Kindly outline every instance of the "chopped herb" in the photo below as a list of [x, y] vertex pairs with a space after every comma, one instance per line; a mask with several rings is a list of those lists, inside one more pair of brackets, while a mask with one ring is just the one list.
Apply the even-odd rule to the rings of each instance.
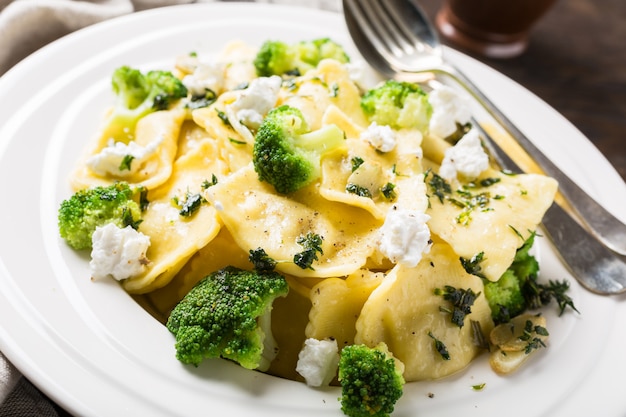
[[464, 124], [461, 124], [457, 122], [456, 125], [457, 128], [455, 132], [445, 138], [446, 141], [454, 145], [455, 144], [468, 132], [471, 130], [472, 126], [471, 122], [468, 122]]
[[259, 248], [249, 251], [249, 261], [254, 265], [254, 269], [260, 272], [269, 272], [274, 270], [277, 262], [266, 253], [265, 250], [259, 247]]
[[487, 383], [482, 383], [478, 384], [472, 385], [472, 389], [475, 391], [481, 391], [485, 388], [486, 384]]
[[247, 142], [239, 140], [237, 140], [233, 138], [229, 137], [228, 140], [232, 143], [238, 145], [243, 145], [247, 144]]
[[299, 69], [298, 68], [294, 68], [294, 69], [286, 71], [284, 74], [288, 76], [298, 77], [301, 76], [301, 73]]
[[438, 198], [441, 203], [443, 203], [446, 196], [451, 194], [451, 188], [450, 184], [445, 181], [442, 177], [435, 173], [432, 173], [432, 177], [428, 183], [434, 195]]
[[[523, 236], [514, 226], [510, 225], [509, 224], [509, 228], [513, 230], [513, 231], [522, 241], [526, 241], [526, 240]], [[532, 241], [531, 240], [530, 245], [532, 245]], [[533, 237], [535, 236], [530, 236]]]
[[212, 104], [217, 100], [217, 95], [214, 91], [210, 89], [206, 89], [205, 95], [195, 95], [191, 97], [190, 102], [186, 103], [186, 107], [192, 110], [207, 107]]
[[472, 219], [471, 214], [471, 210], [464, 209], [456, 218], [456, 222], [463, 225], [468, 225], [471, 221]]
[[481, 187], [488, 187], [501, 181], [501, 178], [497, 177], [488, 177], [490, 178], [485, 178], [479, 181]]
[[488, 211], [488, 205], [490, 201], [490, 192], [483, 192], [475, 194], [469, 191], [467, 186], [462, 189], [456, 190], [456, 194], [459, 196], [460, 200], [455, 199], [454, 201], [458, 206], [463, 208], [462, 212], [456, 217], [457, 224], [468, 225], [472, 219], [471, 215], [474, 210], [478, 208], [484, 211]]
[[395, 189], [396, 185], [392, 183], [389, 182], [382, 187], [381, 188], [381, 192], [387, 200], [394, 200], [397, 196], [397, 192], [396, 194]]
[[361, 166], [364, 162], [364, 161], [361, 157], [357, 156], [356, 156], [351, 159], [351, 167], [352, 167], [351, 171], [353, 172]]
[[121, 171], [127, 170], [130, 171], [131, 169], [131, 164], [135, 157], [131, 155], [125, 155], [122, 160], [120, 164], [119, 169]]
[[472, 329], [473, 342], [475, 346], [488, 350], [490, 349], [489, 343], [486, 339], [485, 335], [482, 330], [480, 322], [476, 320], [470, 320], [470, 322]]
[[141, 188], [140, 186], [139, 206], [141, 211], [145, 211], [148, 207], [149, 203], [150, 203], [147, 197], [148, 193], [148, 189], [142, 186]]
[[484, 253], [485, 252], [481, 251], [468, 260], [467, 258], [460, 257], [460, 261], [465, 270], [470, 274], [475, 275], [479, 277], [484, 278], [484, 276], [481, 272], [482, 268], [480, 264], [484, 259]]
[[435, 295], [439, 295], [452, 304], [452, 309], [440, 305], [440, 311], [452, 314], [451, 315], [451, 322], [455, 324], [459, 327], [463, 327], [465, 318], [467, 315], [471, 314], [471, 308], [479, 294], [475, 293], [471, 288], [465, 289], [458, 289], [447, 284], [444, 289], [436, 288], [434, 291]]
[[434, 344], [435, 348], [444, 360], [450, 360], [450, 356], [446, 346], [445, 345], [445, 344], [434, 336], [430, 330], [427, 335], [432, 338], [434, 340]]
[[201, 186], [205, 190], [212, 186], [216, 185], [218, 182], [218, 180], [215, 174], [212, 174], [212, 176], [211, 181], [207, 180], [204, 180]]
[[139, 225], [142, 221], [141, 219], [135, 221], [131, 210], [127, 208], [124, 208], [122, 212], [122, 222], [124, 226], [125, 227], [130, 225], [133, 229], [137, 230]]
[[338, 96], [339, 91], [339, 87], [337, 83], [332, 83], [330, 87], [330, 97], [335, 98]]
[[527, 301], [529, 308], [534, 309], [547, 305], [554, 299], [557, 303], [559, 308], [559, 316], [563, 314], [565, 310], [568, 306], [575, 311], [579, 313], [574, 304], [573, 300], [566, 294], [569, 289], [569, 282], [565, 280], [561, 281], [555, 281], [551, 280], [546, 284], [539, 283], [534, 279], [528, 279], [523, 288], [524, 297]]
[[537, 325], [533, 326], [532, 320], [527, 320], [524, 327], [523, 334], [519, 336], [519, 340], [527, 342], [527, 344], [524, 350], [526, 354], [528, 354], [535, 350], [546, 346], [542, 339], [538, 336], [548, 336], [549, 334], [546, 328], [542, 326]]
[[206, 202], [206, 199], [199, 193], [195, 194], [187, 193], [185, 201], [181, 203], [179, 199], [176, 197], [173, 198], [174, 203], [181, 208], [179, 214], [184, 217], [189, 217], [193, 215], [200, 208], [202, 204]]
[[353, 183], [350, 183], [346, 185], [346, 191], [349, 193], [354, 194], [361, 197], [372, 198], [372, 195], [369, 189], [365, 187], [363, 187]]
[[282, 86], [289, 91], [294, 91], [298, 89], [299, 87], [298, 83], [297, 82], [294, 78], [292, 78], [283, 81]]
[[312, 263], [316, 260], [318, 260], [318, 253], [323, 254], [322, 246], [323, 237], [315, 233], [310, 232], [305, 236], [298, 237], [297, 242], [299, 245], [303, 246], [304, 250], [296, 254], [293, 259], [294, 263], [303, 269], [309, 269], [313, 270]]
[[228, 119], [227, 115], [222, 111], [218, 109], [216, 109], [217, 114], [218, 116], [226, 126], [231, 126], [230, 122]]

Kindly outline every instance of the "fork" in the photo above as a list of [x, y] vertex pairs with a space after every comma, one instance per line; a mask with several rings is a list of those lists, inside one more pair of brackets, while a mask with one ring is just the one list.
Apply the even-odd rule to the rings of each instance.
[[[564, 174], [546, 157], [458, 70], [444, 61], [439, 54], [439, 43], [427, 20], [417, 5], [406, 0], [343, 0], [345, 19], [351, 34], [365, 59], [383, 74], [400, 79], [419, 73], [425, 75], [424, 80], [431, 79], [433, 74], [448, 76], [469, 91], [474, 97], [534, 158], [547, 174], [556, 178], [565, 196], [583, 205], [577, 209], [586, 219], [597, 236], [607, 242], [606, 246], [593, 236], [556, 202], [548, 209], [542, 221], [543, 227], [566, 266], [581, 285], [594, 293], [606, 295], [626, 292], [626, 259], [610, 249], [626, 253], [626, 226], [605, 210]], [[478, 124], [473, 124], [479, 128], [487, 146], [502, 168], [522, 172], [517, 165]], [[401, 7], [407, 9], [399, 13]], [[594, 222], [599, 217], [602, 221]]]
[[566, 198], [585, 227], [609, 248], [622, 255], [626, 255], [626, 225], [609, 212], [591, 197], [566, 175], [527, 138], [462, 72], [443, 59], [441, 48], [436, 33], [415, 0], [343, 0], [343, 6], [346, 22], [357, 46], [366, 60], [380, 72], [388, 76], [398, 79], [409, 78], [417, 74], [433, 73], [448, 77], [468, 91], [478, 102], [520, 145], [533, 159], [544, 172], [558, 181], [560, 194]]

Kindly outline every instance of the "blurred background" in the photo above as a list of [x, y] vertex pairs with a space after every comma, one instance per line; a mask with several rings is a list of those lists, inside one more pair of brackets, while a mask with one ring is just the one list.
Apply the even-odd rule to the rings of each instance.
[[[504, 59], [489, 58], [460, 47], [441, 36], [441, 41], [476, 58], [511, 78], [544, 100], [562, 114], [598, 147], [626, 181], [626, 0], [558, 0], [531, 29], [529, 46], [524, 53], [516, 57]], [[444, 0], [418, 0], [434, 23]], [[558, 138], [566, 147], [568, 138]]]

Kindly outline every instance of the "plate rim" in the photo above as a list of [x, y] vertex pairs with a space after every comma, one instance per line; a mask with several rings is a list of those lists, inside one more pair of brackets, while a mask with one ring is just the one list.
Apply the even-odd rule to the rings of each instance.
[[[110, 27], [124, 25], [141, 20], [148, 20], [155, 16], [167, 13], [169, 8], [186, 9], [204, 7], [208, 9], [222, 8], [233, 10], [243, 8], [244, 4], [234, 3], [207, 3], [201, 4], [169, 6], [159, 9], [154, 9], [120, 17], [99, 23], [68, 35], [44, 47], [19, 63], [0, 78], [0, 96], [2, 96], [7, 84], [18, 81], [22, 77], [21, 72], [32, 68], [73, 42], [91, 34], [106, 30]], [[40, 377], [41, 369], [35, 370], [30, 359], [19, 354], [20, 349], [13, 337], [5, 333], [5, 328], [0, 321], [0, 344], [5, 355], [28, 377], [33, 378], [33, 382], [48, 395], [60, 404], [71, 410], [87, 414], [93, 412], [87, 404], [83, 404], [80, 399], [72, 398], [60, 387], [55, 387], [53, 382]], [[456, 51], [446, 48], [446, 52], [450, 54], [454, 59], [484, 67], [507, 80], [520, 88], [523, 94], [529, 94], [541, 102], [549, 109], [554, 112], [553, 117], [559, 117], [561, 123], [568, 124], [567, 120], [546, 103], [517, 83], [500, 73], [477, 61], [473, 62], [471, 58]], [[255, 3], [246, 3], [245, 7], [254, 7], [258, 9], [271, 10], [282, 9], [292, 13], [296, 9], [302, 10], [296, 6], [271, 5]], [[580, 139], [584, 139], [599, 154], [594, 157], [604, 159], [608, 171], [613, 170], [613, 175], [609, 171], [608, 176], [615, 176], [621, 180], [617, 172], [599, 152], [588, 139], [583, 136], [574, 126], [570, 124], [571, 128], [579, 133]], [[334, 20], [341, 15], [334, 12], [312, 9], [308, 9], [306, 13], [314, 13], [328, 17], [332, 15]], [[622, 189], [621, 198], [618, 187], [617, 198], [601, 197], [611, 201], [618, 201], [626, 196], [626, 189]], [[4, 135], [0, 139], [0, 159], [4, 158]], [[1, 276], [5, 273], [3, 263], [0, 257]], [[612, 178], [608, 182], [615, 182]]]

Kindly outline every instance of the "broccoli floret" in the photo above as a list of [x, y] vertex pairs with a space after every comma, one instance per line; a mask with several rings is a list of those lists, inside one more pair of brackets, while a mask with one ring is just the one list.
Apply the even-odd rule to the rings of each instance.
[[569, 287], [568, 281], [550, 281], [546, 284], [538, 282], [539, 264], [534, 256], [529, 253], [533, 245], [536, 234], [532, 232], [517, 251], [511, 265], [505, 272], [498, 281], [491, 282], [484, 279], [485, 295], [491, 309], [491, 316], [496, 324], [504, 323], [530, 309], [536, 309], [547, 305], [554, 299], [559, 307], [559, 314], [563, 313], [568, 306], [578, 313], [573, 301], [567, 294]]
[[342, 348], [339, 364], [338, 376], [342, 390], [342, 394], [340, 398], [342, 411], [349, 417], [380, 417], [389, 416], [393, 411], [396, 403], [402, 395], [405, 381], [403, 377], [403, 364], [393, 357], [384, 343], [373, 348], [363, 345], [350, 345]]
[[187, 89], [181, 81], [168, 71], [156, 70], [143, 73], [139, 70], [125, 65], [114, 70], [111, 81], [112, 89], [116, 99], [114, 106], [106, 122], [104, 133], [107, 138], [112, 138], [116, 141], [127, 143], [134, 138], [134, 130], [139, 119], [152, 112], [167, 109], [176, 100], [187, 96]]
[[168, 318], [167, 327], [176, 337], [176, 356], [183, 363], [197, 365], [204, 359], [222, 357], [236, 362], [248, 369], [266, 370], [277, 352], [271, 329], [271, 310], [274, 299], [288, 294], [288, 284], [283, 276], [274, 272], [261, 272], [244, 270], [229, 266], [205, 277], [178, 303]]
[[533, 284], [536, 280], [539, 269], [539, 265], [537, 261], [529, 252], [534, 243], [535, 234], [533, 232], [517, 250], [513, 262], [498, 281], [493, 282], [483, 279], [484, 285], [485, 296], [492, 312], [492, 318], [496, 324], [507, 322], [512, 318], [522, 313], [528, 309], [529, 305], [524, 289], [532, 280]]
[[427, 94], [416, 84], [413, 83], [393, 80], [388, 80], [377, 87], [366, 92], [361, 99], [361, 107], [368, 118], [370, 122], [375, 122], [380, 125], [388, 125], [393, 128], [397, 129], [404, 128], [415, 128], [423, 130], [427, 129], [432, 112], [432, 107], [429, 102]]
[[484, 286], [484, 292], [492, 313], [492, 318], [496, 324], [508, 322], [513, 317], [517, 316], [526, 310], [526, 301], [522, 293], [522, 288], [520, 280], [513, 271], [509, 269], [503, 274], [499, 280], [495, 282], [485, 281]]
[[141, 209], [138, 201], [141, 195], [141, 188], [131, 188], [127, 183], [119, 182], [108, 186], [101, 186], [80, 190], [60, 204], [58, 215], [58, 225], [60, 236], [73, 248], [79, 250], [92, 248], [92, 235], [96, 227], [111, 223], [123, 228], [130, 225], [136, 230], [141, 220]]
[[270, 111], [263, 121], [257, 132], [253, 149], [253, 159], [254, 167], [260, 181], [266, 181], [275, 187], [277, 192], [284, 194], [293, 192], [319, 179], [321, 175], [320, 160], [323, 154], [340, 146], [344, 143], [344, 133], [335, 125], [329, 125], [311, 132], [300, 110], [287, 105], [283, 105]]
[[532, 233], [517, 251], [514, 260], [511, 265], [498, 281], [490, 282], [484, 279], [484, 289], [486, 297], [492, 312], [492, 318], [496, 324], [504, 323], [530, 309], [537, 309], [549, 304], [553, 299], [558, 303], [560, 315], [568, 307], [578, 312], [572, 300], [567, 294], [569, 287], [568, 281], [550, 281], [546, 284], [538, 283], [539, 264], [534, 256], [529, 252], [533, 245], [536, 234]]
[[321, 38], [309, 41], [303, 41], [292, 44], [275, 40], [269, 40], [264, 43], [259, 50], [254, 60], [256, 71], [258, 76], [285, 75], [292, 75], [297, 76], [303, 74], [307, 71], [316, 67], [321, 60], [326, 59], [334, 59], [340, 62], [345, 63], [349, 62], [349, 57], [342, 46], [328, 38]]

